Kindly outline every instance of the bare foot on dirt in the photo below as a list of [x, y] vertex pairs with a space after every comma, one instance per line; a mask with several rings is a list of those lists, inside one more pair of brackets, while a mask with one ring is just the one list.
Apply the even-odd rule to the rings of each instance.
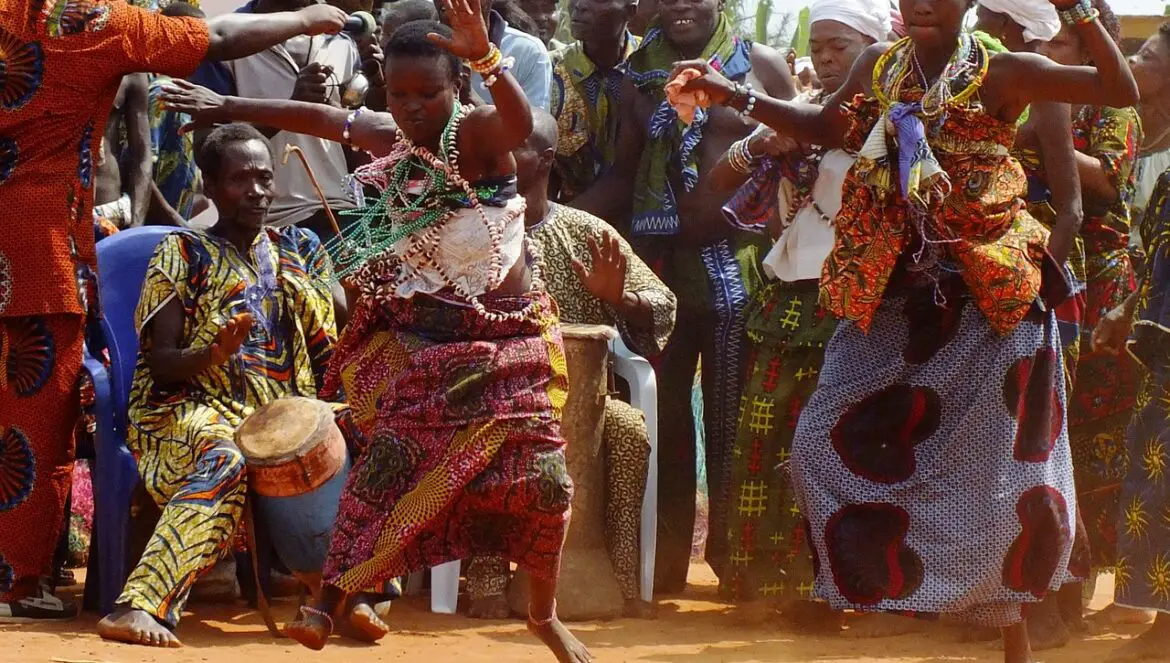
[[982, 626], [970, 624], [958, 624], [957, 627], [959, 630], [957, 641], [961, 643], [981, 643], [997, 641], [1002, 637], [1002, 630], [998, 628]]
[[628, 618], [643, 619], [656, 619], [658, 615], [658, 609], [656, 604], [643, 601], [640, 599], [631, 599], [624, 602], [623, 611], [623, 616]]
[[157, 647], [176, 648], [183, 646], [178, 638], [166, 627], [161, 624], [146, 612], [138, 609], [121, 608], [100, 620], [97, 626], [98, 634], [104, 639], [126, 643]]
[[781, 609], [783, 622], [798, 632], [813, 634], [833, 634], [840, 633], [844, 627], [844, 614], [840, 611], [834, 609], [827, 603], [821, 601], [801, 600], [790, 603]]
[[348, 617], [348, 622], [352, 629], [351, 633], [346, 634], [358, 640], [371, 643], [376, 642], [386, 636], [389, 632], [389, 627], [381, 618], [370, 604], [367, 599], [361, 598], [355, 601]]
[[843, 631], [842, 636], [849, 638], [874, 638], [891, 637], [920, 632], [926, 629], [927, 624], [923, 620], [890, 613], [870, 613], [849, 621], [847, 629]]
[[778, 611], [774, 603], [765, 599], [760, 599], [738, 603], [734, 607], [732, 613], [733, 618], [738, 625], [751, 628], [763, 626], [775, 620], [778, 616]]
[[528, 630], [538, 637], [555, 655], [559, 663], [590, 663], [593, 659], [589, 651], [564, 625], [560, 620], [554, 617], [549, 623], [541, 625], [534, 624], [531, 620], [527, 623]]
[[319, 650], [323, 649], [332, 630], [332, 623], [330, 618], [324, 615], [308, 611], [302, 608], [299, 619], [285, 626], [285, 634], [299, 643], [313, 650]]
[[1070, 633], [1061, 615], [1055, 595], [1051, 595], [1040, 603], [1029, 606], [1026, 618], [1027, 630], [1032, 652], [1062, 647], [1069, 643]]
[[505, 596], [493, 596], [479, 599], [473, 599], [470, 603], [468, 610], [468, 615], [473, 618], [477, 619], [492, 620], [502, 620], [507, 619], [512, 615]]
[[1154, 619], [1155, 613], [1124, 607], [1112, 603], [1101, 610], [1089, 615], [1087, 620], [1092, 628], [1105, 629], [1120, 625], [1141, 625], [1150, 624]]

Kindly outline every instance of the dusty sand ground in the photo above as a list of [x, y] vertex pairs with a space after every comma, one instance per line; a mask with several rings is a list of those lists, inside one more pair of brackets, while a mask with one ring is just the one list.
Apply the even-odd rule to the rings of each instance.
[[[376, 646], [358, 645], [335, 638], [323, 652], [312, 652], [268, 635], [258, 614], [241, 606], [194, 605], [177, 632], [187, 646], [178, 650], [157, 650], [106, 643], [94, 634], [95, 617], [87, 614], [75, 622], [32, 626], [0, 626], [0, 661], [18, 663], [108, 663], [169, 662], [284, 663], [293, 659], [305, 663], [347, 663], [357, 661], [421, 661], [425, 663], [461, 663], [531, 661], [549, 662], [550, 656], [528, 636], [521, 621], [483, 623], [460, 616], [434, 615], [426, 611], [425, 597], [415, 597], [396, 603], [391, 613], [394, 633]], [[621, 620], [573, 626], [601, 663], [635, 662], [698, 663], [957, 663], [998, 661], [1003, 656], [990, 645], [959, 644], [954, 632], [941, 627], [931, 633], [879, 640], [857, 641], [839, 637], [809, 637], [776, 630], [739, 628], [733, 622], [726, 605], [716, 602], [714, 577], [703, 565], [692, 569], [692, 585], [682, 597], [668, 597], [661, 601], [658, 621]], [[1100, 663], [1113, 648], [1142, 629], [1129, 626], [1116, 632], [1079, 640], [1061, 650], [1040, 653], [1038, 660], [1047, 663]], [[1110, 582], [1099, 583], [1096, 605], [1107, 599], [1113, 587]], [[278, 621], [292, 617], [293, 606], [285, 603], [277, 608]]]

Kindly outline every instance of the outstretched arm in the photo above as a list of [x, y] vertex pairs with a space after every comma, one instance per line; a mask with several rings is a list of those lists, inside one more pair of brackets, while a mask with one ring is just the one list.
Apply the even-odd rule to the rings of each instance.
[[[848, 127], [848, 117], [841, 107], [857, 94], [868, 90], [874, 64], [879, 56], [888, 48], [888, 44], [880, 43], [868, 47], [854, 63], [847, 81], [821, 106], [805, 103], [784, 101], [757, 92], [752, 117], [774, 129], [778, 134], [796, 137], [805, 142], [830, 148], [839, 147]], [[687, 82], [682, 88], [683, 92], [705, 93], [712, 104], [724, 105], [742, 111], [747, 107], [748, 96], [743, 90], [702, 61], [677, 62], [671, 75], [671, 81], [684, 70], [690, 68], [698, 69], [702, 75]]]
[[331, 141], [350, 144], [379, 156], [388, 153], [396, 141], [397, 125], [389, 114], [366, 110], [355, 115], [350, 128], [349, 141], [343, 135], [353, 112], [324, 104], [287, 100], [253, 99], [219, 95], [207, 89], [182, 80], [176, 80], [164, 86], [161, 98], [168, 109], [189, 114], [193, 120], [192, 124], [184, 127], [184, 131], [219, 123], [237, 121], [274, 127], [281, 130], [315, 136]]
[[208, 20], [209, 44], [206, 57], [211, 60], [230, 60], [248, 56], [302, 34], [337, 33], [344, 25], [348, 15], [340, 9], [326, 4], [314, 4], [294, 12], [277, 12], [264, 14], [232, 13], [217, 16]]

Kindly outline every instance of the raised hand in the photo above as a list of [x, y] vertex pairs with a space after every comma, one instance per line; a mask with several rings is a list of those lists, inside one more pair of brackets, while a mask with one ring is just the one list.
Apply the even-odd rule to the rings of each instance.
[[223, 96], [208, 89], [181, 79], [174, 79], [163, 86], [160, 98], [167, 109], [191, 115], [192, 121], [179, 129], [181, 134], [196, 128], [211, 126], [217, 122], [230, 119], [223, 112], [225, 100]]
[[435, 33], [429, 33], [428, 40], [456, 56], [471, 61], [479, 60], [489, 54], [491, 46], [480, 0], [441, 0], [445, 15], [453, 33], [451, 39]]
[[237, 353], [253, 327], [254, 319], [250, 313], [242, 313], [232, 317], [223, 325], [217, 334], [217, 338], [212, 344], [209, 349], [212, 365], [217, 366], [226, 362]]
[[332, 67], [316, 62], [311, 62], [299, 71], [291, 97], [292, 100], [313, 103], [327, 103], [329, 96], [328, 81], [333, 72]]
[[304, 34], [310, 35], [325, 34], [335, 34], [341, 31], [349, 17], [346, 12], [336, 7], [323, 3], [321, 4], [313, 4], [298, 10], [298, 13], [305, 22]]
[[700, 60], [676, 62], [667, 80], [674, 81], [684, 70], [693, 69], [699, 72], [698, 76], [691, 77], [680, 87], [679, 92], [686, 94], [705, 94], [711, 103], [725, 105], [735, 93], [736, 89], [735, 84], [713, 68], [706, 61]]
[[627, 261], [621, 250], [620, 242], [613, 233], [605, 232], [600, 241], [591, 237], [588, 243], [592, 266], [588, 267], [578, 260], [573, 260], [572, 268], [588, 292], [604, 302], [614, 307], [620, 306], [625, 290], [625, 281], [627, 269]]

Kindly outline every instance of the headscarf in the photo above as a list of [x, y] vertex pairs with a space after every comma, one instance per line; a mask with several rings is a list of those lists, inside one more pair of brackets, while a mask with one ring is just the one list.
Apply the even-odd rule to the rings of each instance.
[[809, 8], [809, 25], [824, 20], [833, 20], [846, 25], [878, 42], [886, 41], [891, 28], [891, 21], [888, 0], [815, 0]]
[[1057, 35], [1061, 28], [1061, 22], [1053, 5], [1049, 1], [1027, 0], [978, 0], [980, 5], [991, 11], [1009, 16], [1012, 20], [1023, 28], [1023, 36], [1026, 41], [1049, 41]]

